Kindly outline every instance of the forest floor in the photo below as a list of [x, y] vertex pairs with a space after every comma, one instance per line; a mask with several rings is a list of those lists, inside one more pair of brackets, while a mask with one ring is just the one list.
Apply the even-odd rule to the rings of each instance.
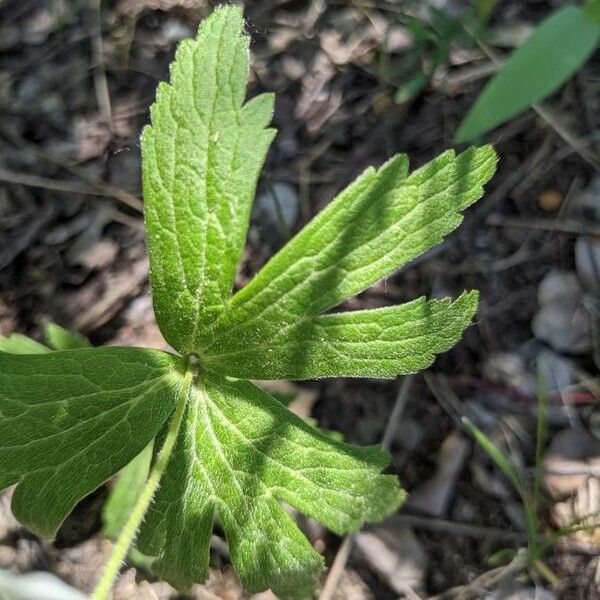
[[[323, 575], [322, 598], [386, 600], [390, 598], [600, 599], [600, 527], [561, 537], [547, 550], [541, 568], [522, 566], [526, 538], [523, 500], [460, 423], [468, 415], [529, 478], [541, 468], [545, 490], [536, 523], [542, 536], [600, 510], [600, 411], [594, 347], [599, 301], [600, 162], [600, 61], [595, 57], [538, 111], [529, 110], [487, 136], [500, 155], [499, 168], [483, 199], [467, 212], [463, 225], [439, 246], [346, 305], [352, 309], [400, 303], [425, 294], [439, 298], [477, 287], [482, 295], [478, 316], [456, 348], [440, 357], [427, 372], [400, 381], [327, 380], [291, 386], [296, 410], [357, 444], [379, 444], [385, 433], [391, 441], [392, 467], [411, 495], [399, 514], [344, 541], [312, 522], [302, 523], [312, 542], [335, 568]], [[117, 0], [100, 4], [99, 0], [0, 0], [0, 335], [17, 331], [38, 338], [49, 320], [88, 336], [94, 344], [165, 347], [152, 315], [141, 205], [139, 138], [158, 82], [166, 79], [177, 42], [191, 35], [210, 8], [193, 0]], [[241, 288], [265, 261], [368, 165], [379, 165], [395, 153], [407, 153], [414, 169], [452, 146], [456, 129], [494, 68], [482, 44], [449, 40], [448, 51], [421, 92], [401, 103], [396, 94], [409, 79], [436, 61], [435, 46], [416, 39], [410, 18], [418, 18], [431, 33], [429, 4], [460, 23], [470, 2], [437, 0], [428, 2], [259, 0], [247, 3], [248, 32], [253, 36], [250, 95], [273, 90], [277, 96], [274, 123], [278, 130], [260, 181], [243, 267], [235, 284]], [[112, 543], [101, 537], [101, 506], [110, 482], [79, 505], [52, 543], [39, 541], [10, 517], [8, 491], [0, 504], [0, 568], [16, 573], [50, 571], [78, 589], [90, 591]], [[498, 3], [486, 28], [497, 52], [504, 54], [562, 2], [506, 0]], [[244, 598], [218, 538], [211, 555], [211, 580], [193, 589], [191, 598]], [[114, 597], [121, 599], [177, 598], [175, 590], [139, 567], [125, 567]], [[548, 393], [544, 456], [536, 461], [540, 379]], [[401, 418], [390, 423], [393, 408]]]

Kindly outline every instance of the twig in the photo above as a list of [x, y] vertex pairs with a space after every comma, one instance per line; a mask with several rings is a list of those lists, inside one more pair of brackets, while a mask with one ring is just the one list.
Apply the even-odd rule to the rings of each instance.
[[456, 587], [446, 591], [441, 594], [429, 599], [432, 600], [444, 600], [450, 598], [463, 598], [474, 597], [470, 595], [476, 593], [476, 597], [482, 597], [479, 593], [482, 589], [489, 588], [505, 579], [509, 577], [513, 577], [521, 571], [526, 564], [526, 556], [524, 552], [519, 552], [515, 557], [508, 565], [497, 568], [487, 572], [478, 577], [467, 585]]
[[547, 467], [543, 470], [547, 475], [563, 476], [582, 475], [592, 477], [600, 477], [600, 465], [594, 464], [588, 465], [565, 465], [559, 466]]
[[463, 404], [450, 387], [446, 379], [427, 371], [423, 371], [422, 375], [428, 387], [436, 400], [446, 411], [458, 425], [461, 421], [461, 416], [465, 415]]
[[482, 202], [476, 210], [476, 215], [480, 217], [484, 217], [494, 210], [496, 203], [504, 199], [524, 178], [536, 164], [546, 159], [550, 151], [543, 145], [517, 168], [509, 173], [492, 193], [486, 196], [485, 202]]
[[575, 152], [597, 171], [600, 171], [600, 162], [597, 156], [588, 150], [586, 143], [582, 141], [574, 134], [570, 130], [570, 129], [560, 122], [558, 116], [553, 113], [552, 109], [544, 104], [537, 103], [531, 106], [537, 113], [568, 145], [572, 147]]
[[432, 88], [447, 95], [455, 95], [467, 85], [494, 74], [499, 70], [500, 65], [491, 61], [481, 64], [477, 64], [460, 69], [448, 75], [439, 82], [434, 80], [432, 83]]
[[0, 135], [14, 145], [22, 148], [26, 148], [36, 156], [48, 162], [59, 166], [77, 177], [86, 183], [91, 187], [97, 189], [100, 193], [99, 195], [111, 197], [139, 212], [143, 212], [143, 205], [140, 199], [126, 191], [114, 185], [95, 179], [91, 177], [81, 169], [60, 158], [49, 153], [35, 144], [24, 139], [1, 124], [0, 125]]
[[91, 30], [90, 34], [91, 38], [92, 56], [94, 65], [94, 83], [98, 106], [100, 112], [103, 119], [110, 123], [112, 117], [112, 113], [110, 95], [104, 65], [104, 59], [102, 33], [101, 0], [90, 0], [92, 17]]
[[353, 546], [353, 535], [348, 535], [343, 540], [337, 552], [322, 590], [319, 596], [319, 600], [330, 600], [338, 586], [340, 580], [345, 570], [346, 564], [351, 554]]
[[[340, 580], [344, 572], [346, 564], [351, 554], [353, 547], [353, 535], [347, 535], [343, 540], [335, 557], [324, 585], [319, 596], [319, 600], [330, 600], [338, 586]], [[389, 450], [392, 442], [397, 424], [403, 413], [414, 378], [412, 374], [403, 379], [396, 397], [394, 405], [382, 437], [381, 446], [384, 450]]]
[[[500, 384], [487, 380], [468, 375], [459, 375], [451, 379], [458, 385], [471, 387], [487, 394], [491, 393], [500, 394], [520, 403], [527, 404], [533, 404], [537, 399], [535, 394], [529, 394], [522, 392], [518, 389], [508, 385]], [[597, 390], [591, 391], [581, 391], [578, 386], [570, 386], [570, 388], [563, 388], [560, 393], [556, 393], [550, 394], [548, 400], [551, 405], [574, 405], [591, 404], [598, 401]]]
[[504, 217], [499, 215], [491, 215], [487, 220], [487, 224], [492, 226], [534, 229], [577, 235], [582, 235], [600, 236], [600, 226], [582, 222], [576, 219], [565, 219], [560, 221], [550, 218], [530, 218], [532, 219]]
[[[0, 181], [12, 184], [51, 190], [66, 193], [78, 194], [90, 196], [94, 196], [113, 197], [113, 195], [99, 189], [92, 189], [83, 187], [79, 184], [66, 180], [60, 180], [22, 173], [14, 172], [0, 168]], [[114, 221], [125, 225], [139, 231], [144, 229], [142, 221], [138, 218], [123, 213], [116, 209], [112, 209], [110, 212], [111, 217]]]
[[523, 543], [527, 541], [526, 533], [510, 531], [503, 529], [458, 522], [443, 519], [406, 514], [398, 514], [393, 517], [394, 522], [399, 525], [410, 526], [421, 529], [434, 532], [455, 534], [473, 538], [490, 539], [509, 541], [517, 543]]
[[128, 215], [116, 209], [112, 209], [109, 213], [112, 219], [116, 222], [127, 226], [137, 231], [144, 231], [144, 224], [142, 219]]
[[401, 418], [404, 411], [410, 390], [414, 381], [414, 376], [406, 376], [403, 380], [398, 393], [381, 441], [381, 446], [384, 450], [389, 451], [391, 446], [397, 425]]
[[102, 196], [113, 197], [104, 190], [87, 188], [73, 181], [56, 179], [18, 172], [8, 170], [0, 168], [0, 180], [7, 183], [23, 185], [31, 187], [46, 189], [68, 193], [96, 196]]

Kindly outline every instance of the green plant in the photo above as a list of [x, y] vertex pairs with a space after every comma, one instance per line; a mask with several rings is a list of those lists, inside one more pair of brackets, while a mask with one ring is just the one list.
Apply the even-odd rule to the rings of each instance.
[[84, 348], [90, 346], [89, 341], [78, 334], [75, 334], [53, 323], [48, 323], [44, 328], [44, 335], [46, 346], [21, 334], [14, 333], [7, 337], [0, 335], [0, 352], [5, 352], [15, 354], [31, 354], [46, 353], [55, 350], [67, 350], [77, 348]]
[[542, 489], [545, 449], [548, 437], [548, 396], [541, 362], [538, 366], [537, 397], [537, 416], [533, 481], [529, 482], [524, 475], [499, 446], [467, 417], [461, 419], [463, 426], [509, 481], [522, 502], [525, 518], [527, 537], [527, 548], [517, 550], [510, 548], [504, 548], [497, 552], [488, 560], [494, 565], [507, 560], [518, 561], [521, 567], [528, 567], [542, 575], [550, 584], [555, 585], [558, 579], [544, 561], [545, 556], [561, 538], [581, 530], [592, 530], [600, 525], [596, 518], [596, 513], [583, 516], [568, 526], [547, 534], [543, 530], [540, 514], [542, 506]]
[[[540, 474], [542, 465], [541, 458], [541, 428], [545, 426], [545, 418], [540, 414], [538, 421], [538, 431], [536, 447], [536, 470], [533, 487], [529, 486], [522, 474], [498, 446], [480, 429], [467, 417], [462, 418], [463, 425], [477, 443], [492, 460], [508, 480], [519, 497], [524, 509], [527, 534], [527, 562], [545, 575], [549, 570], [541, 561], [543, 550], [538, 512], [539, 508], [539, 496]], [[511, 549], [504, 549], [494, 555], [492, 562], [498, 559], [514, 558], [518, 552]]]
[[429, 83], [437, 69], [448, 62], [453, 44], [458, 43], [468, 48], [476, 43], [470, 31], [484, 34], [485, 24], [494, 5], [486, 6], [480, 1], [476, 6], [466, 11], [460, 20], [449, 15], [442, 10], [431, 6], [427, 9], [428, 22], [414, 16], [399, 15], [414, 40], [414, 47], [400, 60], [388, 61], [381, 57], [379, 66], [379, 73], [384, 79], [402, 80], [403, 82], [398, 88], [394, 96], [395, 101], [400, 104], [407, 102], [418, 96]]
[[557, 10], [541, 23], [526, 42], [511, 54], [501, 69], [485, 87], [459, 126], [456, 137], [458, 143], [475, 139], [547, 97], [556, 90], [580, 68], [597, 45], [600, 35], [600, 2], [593, 0], [584, 7], [566, 6]]
[[377, 521], [396, 509], [405, 496], [394, 476], [380, 474], [390, 458], [376, 447], [359, 448], [337, 441], [311, 427], [246, 379], [313, 378], [331, 376], [390, 377], [419, 370], [457, 342], [477, 308], [477, 292], [462, 293], [455, 301], [418, 299], [407, 304], [368, 311], [326, 313], [440, 241], [462, 222], [461, 212], [481, 196], [482, 186], [494, 173], [496, 157], [491, 147], [472, 148], [457, 156], [451, 150], [409, 175], [406, 155], [395, 156], [378, 170], [368, 169], [263, 267], [246, 287], [232, 295], [233, 282], [244, 244], [252, 199], [265, 155], [275, 132], [267, 127], [273, 111], [273, 96], [265, 93], [244, 103], [248, 66], [248, 44], [240, 8], [229, 6], [219, 8], [200, 25], [197, 38], [181, 43], [171, 70], [171, 84], [161, 83], [142, 140], [145, 213], [155, 314], [163, 335], [178, 354], [138, 348], [84, 348], [23, 354], [0, 353], [0, 489], [17, 483], [11, 507], [19, 521], [42, 536], [52, 536], [76, 503], [153, 444], [152, 465], [132, 508], [116, 527], [121, 532], [93, 598], [105, 598], [135, 536], [140, 551], [157, 558], [152, 568], [180, 590], [206, 578], [212, 525], [216, 520], [225, 531], [234, 567], [248, 591], [271, 588], [281, 597], [306, 597], [324, 563], [280, 504], [285, 501], [339, 533], [358, 529], [365, 521]]

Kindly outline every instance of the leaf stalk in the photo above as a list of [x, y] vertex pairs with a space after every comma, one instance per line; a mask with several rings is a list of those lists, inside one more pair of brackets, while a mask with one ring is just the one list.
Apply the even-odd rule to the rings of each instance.
[[109, 595], [122, 564], [131, 546], [134, 542], [138, 531], [165, 471], [174, 448], [182, 421], [194, 373], [193, 366], [188, 364], [188, 368], [184, 377], [176, 408], [170, 420], [164, 443], [159, 452], [157, 458], [140, 495], [125, 525], [120, 533], [100, 579], [92, 595], [90, 600], [106, 600]]

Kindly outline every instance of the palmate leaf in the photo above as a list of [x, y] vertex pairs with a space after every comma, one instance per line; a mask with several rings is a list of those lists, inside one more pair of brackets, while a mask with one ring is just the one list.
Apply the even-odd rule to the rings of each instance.
[[400, 373], [414, 372], [429, 365], [435, 354], [452, 347], [470, 321], [476, 308], [473, 295], [457, 303], [421, 303], [376, 311], [316, 317], [322, 312], [363, 290], [439, 242], [460, 224], [463, 211], [483, 194], [483, 185], [493, 175], [497, 158], [491, 146], [468, 150], [457, 156], [450, 150], [407, 177], [407, 158], [400, 154], [377, 171], [370, 169], [341, 194], [278, 253], [267, 264], [248, 285], [235, 295], [210, 332], [210, 339], [203, 351], [207, 366], [224, 374], [258, 379], [281, 378], [311, 378], [335, 375], [393, 377]]
[[307, 315], [314, 315], [333, 307], [367, 288], [438, 243], [462, 222], [462, 212], [482, 195], [484, 185], [494, 173], [497, 158], [491, 146], [470, 149], [457, 156], [453, 151], [448, 151], [407, 177], [408, 161], [405, 155], [397, 155], [378, 170], [369, 169], [344, 191], [273, 257], [248, 285], [235, 295], [210, 332], [210, 340], [204, 345], [203, 354], [212, 355], [215, 347], [227, 345], [229, 336], [235, 337], [239, 342], [249, 336], [259, 337], [282, 324], [287, 324]]
[[196, 351], [205, 328], [213, 321], [229, 298], [238, 264], [244, 245], [258, 175], [275, 131], [265, 128], [271, 119], [274, 99], [272, 94], [261, 95], [244, 104], [248, 67], [248, 37], [243, 35], [243, 13], [235, 7], [222, 7], [200, 25], [197, 40], [186, 40], [180, 44], [171, 71], [171, 84], [160, 83], [156, 101], [151, 110], [152, 125], [145, 128], [142, 139], [144, 203], [154, 307], [158, 324], [166, 340], [176, 349], [184, 354]]
[[157, 568], [160, 575], [183, 590], [195, 581], [203, 581], [207, 574], [209, 542], [213, 521], [218, 520], [226, 533], [234, 566], [248, 591], [259, 591], [270, 587], [281, 597], [308, 597], [314, 586], [314, 577], [324, 563], [280, 505], [285, 502], [316, 518], [337, 533], [357, 530], [364, 521], [379, 520], [394, 510], [405, 497], [394, 476], [379, 475], [389, 460], [387, 454], [376, 448], [357, 448], [335, 441], [311, 427], [284, 407], [281, 403], [250, 383], [206, 373], [198, 378], [191, 391], [184, 427], [156, 498], [142, 529], [139, 546], [144, 553], [161, 555]]
[[[122, 469], [102, 509], [103, 533], [110, 538], [116, 538], [124, 526], [147, 479], [152, 457], [152, 443]], [[78, 348], [87, 348], [91, 346], [89, 340], [77, 333], [72, 332], [54, 323], [48, 323], [44, 329], [44, 336], [50, 348], [23, 335], [13, 334], [8, 337], [0, 336], [0, 351], [16, 354], [41, 354], [56, 350], [66, 350]]]
[[162, 352], [130, 348], [89, 348], [31, 355], [0, 353], [0, 489], [19, 482], [13, 497], [12, 508], [15, 516], [29, 528], [45, 536], [52, 536], [75, 504], [134, 458], [156, 435], [172, 411], [180, 384], [180, 359]]
[[227, 353], [206, 357], [206, 365], [235, 377], [265, 379], [293, 379], [297, 380], [336, 376], [393, 378], [399, 374], [414, 373], [430, 365], [438, 354], [454, 346], [470, 323], [477, 308], [478, 292], [470, 292], [462, 295], [453, 302], [447, 299], [428, 301], [423, 297], [409, 303], [391, 307], [306, 317], [261, 339], [257, 336], [250, 345], [244, 337], [237, 346], [230, 346]]
[[[182, 43], [172, 67], [170, 84], [161, 84], [142, 140], [145, 211], [155, 311], [162, 333], [182, 357], [150, 350], [114, 348], [82, 348], [84, 341], [54, 330], [49, 348], [20, 337], [0, 338], [0, 353], [0, 488], [18, 482], [13, 502], [16, 515], [33, 530], [50, 536], [76, 502], [152, 444], [156, 457], [124, 531], [131, 541], [160, 479], [161, 483], [140, 533], [139, 549], [158, 558], [158, 573], [183, 590], [206, 577], [213, 524], [219, 524], [226, 534], [234, 566], [250, 592], [271, 588], [281, 597], [307, 597], [323, 562], [282, 507], [287, 503], [341, 534], [392, 513], [405, 498], [394, 476], [381, 474], [389, 457], [377, 448], [356, 448], [328, 437], [292, 414], [281, 403], [243, 379], [354, 376], [392, 377], [421, 369], [456, 342], [476, 311], [477, 294], [468, 292], [453, 300], [420, 300], [375, 311], [326, 313], [436, 244], [460, 224], [463, 211], [479, 197], [497, 162], [491, 147], [446, 153], [409, 175], [407, 157], [397, 155], [379, 169], [368, 169], [277, 254], [246, 287], [232, 297], [231, 290], [243, 247], [257, 178], [274, 131], [268, 128], [274, 99], [266, 94], [244, 102], [248, 65], [248, 44], [240, 8], [227, 6], [217, 9], [200, 27], [196, 38]], [[130, 467], [140, 486], [148, 465]], [[122, 527], [125, 516], [117, 516], [115, 529]], [[54, 347], [74, 348], [50, 353]]]

